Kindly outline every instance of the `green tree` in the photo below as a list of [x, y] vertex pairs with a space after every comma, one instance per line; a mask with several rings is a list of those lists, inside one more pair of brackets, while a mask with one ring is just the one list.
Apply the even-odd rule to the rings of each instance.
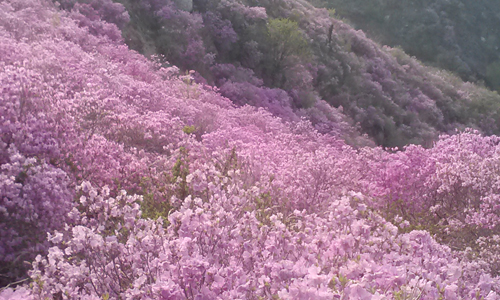
[[500, 60], [489, 65], [486, 70], [486, 79], [487, 83], [492, 89], [500, 92]]
[[[303, 59], [309, 54], [309, 45], [304, 35], [300, 30], [297, 22], [284, 18], [280, 18], [278, 19], [270, 19], [267, 25], [267, 29], [269, 48], [269, 56], [270, 60], [269, 69], [269, 76], [271, 80], [271, 85], [279, 87], [283, 87], [286, 81], [286, 75], [283, 73], [289, 64], [299, 63]], [[291, 63], [290, 59], [292, 56], [297, 57]]]

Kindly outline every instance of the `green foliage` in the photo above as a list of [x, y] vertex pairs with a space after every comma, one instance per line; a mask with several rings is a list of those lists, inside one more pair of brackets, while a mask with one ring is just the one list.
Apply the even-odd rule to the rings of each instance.
[[500, 60], [488, 65], [486, 72], [486, 80], [489, 85], [495, 90], [500, 91]]
[[157, 189], [151, 189], [152, 179], [145, 177], [141, 180], [141, 186], [143, 189], [143, 201], [141, 202], [141, 206], [142, 218], [155, 220], [160, 217], [167, 221], [168, 215], [172, 208], [168, 200], [161, 197], [155, 197], [165, 190], [161, 187], [156, 186]]
[[336, 279], [337, 278], [333, 277], [328, 284], [328, 287], [334, 291], [337, 292], [336, 283]]
[[337, 18], [336, 11], [334, 8], [332, 8], [328, 9], [328, 10], [330, 17], [335, 18]]
[[192, 77], [192, 75], [193, 71], [189, 72], [187, 70], [185, 75], [181, 77], [182, 80], [185, 84], [185, 96], [188, 98], [198, 98], [200, 93], [197, 85]]
[[316, 102], [317, 96], [314, 92], [310, 91], [309, 92], [305, 91], [303, 91], [299, 93], [299, 99], [300, 103], [296, 103], [297, 107], [302, 108], [309, 108], [313, 107]]
[[255, 199], [255, 210], [257, 219], [263, 224], [270, 225], [270, 217], [272, 216], [273, 212], [271, 211], [272, 203], [272, 198], [270, 192], [265, 192], [267, 193], [261, 193], [260, 196]]
[[336, 292], [338, 291], [337, 286], [340, 285], [340, 289], [341, 291], [344, 290], [347, 285], [349, 281], [349, 279], [345, 276], [341, 274], [338, 274], [338, 276], [333, 276], [333, 277], [328, 284], [328, 287]]
[[185, 199], [189, 194], [189, 189], [187, 179], [188, 174], [189, 176], [189, 165], [188, 150], [184, 147], [180, 147], [180, 153], [172, 169], [172, 175], [171, 182], [174, 186], [174, 191], [176, 196], [180, 199]]
[[185, 182], [186, 178], [189, 173], [189, 168], [188, 151], [185, 147], [181, 147], [179, 156], [176, 162], [173, 167], [172, 171], [173, 179], [173, 183], [177, 182], [179, 178], [183, 181]]
[[500, 99], [498, 92], [494, 92], [484, 89], [474, 89], [469, 97], [473, 100], [467, 103], [467, 108], [466, 115], [469, 119], [469, 122], [479, 124], [483, 129], [484, 133], [488, 135], [495, 134], [500, 126]]
[[[161, 217], [162, 219], [167, 220], [170, 212], [176, 208], [170, 204], [170, 199], [174, 196], [181, 200], [186, 198], [190, 193], [187, 177], [189, 174], [189, 167], [188, 150], [182, 146], [179, 150], [179, 155], [170, 173], [165, 173], [159, 178], [143, 177], [140, 184], [142, 191], [143, 200], [141, 204], [142, 218], [151, 219], [155, 220]], [[166, 222], [164, 225], [167, 226]]]
[[289, 56], [293, 55], [302, 56], [307, 55], [309, 52], [308, 44], [297, 23], [291, 20], [284, 18], [280, 18], [278, 19], [270, 19], [267, 25], [268, 35], [275, 60], [280, 62]]
[[400, 290], [399, 291], [395, 291], [393, 294], [395, 300], [417, 300], [421, 298], [422, 294], [423, 291], [418, 288], [414, 287], [415, 288], [410, 288], [406, 286], [402, 286]]
[[191, 134], [195, 132], [196, 128], [194, 125], [190, 125], [192, 126], [186, 126], [183, 128], [183, 132], [187, 134]]
[[348, 19], [350, 24], [362, 30], [370, 37], [385, 45], [396, 46], [400, 45], [405, 51], [423, 61], [458, 74], [463, 79], [469, 81], [485, 80], [489, 87], [498, 89], [498, 85], [491, 84], [487, 68], [491, 64], [500, 58], [498, 50], [500, 43], [498, 37], [499, 29], [499, 7], [493, 0], [481, 1], [464, 1], [460, 0], [438, 1], [383, 0], [379, 1], [365, 0], [309, 0], [314, 6], [335, 9], [335, 15], [331, 16], [339, 20], [339, 16]]
[[277, 76], [282, 74], [287, 65], [287, 61], [291, 56], [296, 57], [295, 62], [299, 61], [306, 58], [309, 55], [310, 51], [308, 43], [300, 29], [297, 22], [284, 18], [279, 18], [277, 19], [270, 19], [267, 25], [267, 34], [270, 51], [269, 50], [269, 55], [271, 62], [269, 66], [269, 72], [272, 79], [272, 85], [279, 87], [283, 86], [286, 80], [286, 76]]
[[216, 164], [216, 168], [221, 171], [222, 175], [224, 176], [228, 176], [229, 172], [230, 171], [239, 169], [240, 167], [238, 160], [236, 149], [237, 148], [233, 147], [230, 153], [227, 157], [224, 162]]
[[193, 7], [193, 0], [174, 0], [175, 5], [181, 10], [188, 11], [192, 11]]

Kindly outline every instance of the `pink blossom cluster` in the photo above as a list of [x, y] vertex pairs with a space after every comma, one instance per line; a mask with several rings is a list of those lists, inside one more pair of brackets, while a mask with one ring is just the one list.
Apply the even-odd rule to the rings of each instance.
[[415, 227], [427, 227], [437, 238], [455, 249], [464, 250], [469, 247], [473, 250], [475, 256], [482, 256], [489, 262], [485, 269], [498, 275], [500, 254], [497, 244], [500, 215], [498, 164], [500, 152], [500, 141], [497, 136], [482, 137], [475, 131], [470, 130], [453, 136], [444, 136], [430, 149], [425, 150], [419, 146], [408, 146], [405, 151], [391, 154], [382, 151], [369, 153], [370, 158], [375, 161], [373, 171], [369, 177], [374, 186], [372, 194], [376, 200], [375, 207], [384, 208], [390, 216], [398, 216], [406, 219]]
[[[352, 148], [338, 138], [318, 132], [309, 120], [282, 120], [263, 108], [236, 106], [213, 88], [193, 83], [191, 75], [177, 76], [177, 68], [162, 68], [106, 35], [94, 35], [68, 12], [61, 11], [45, 0], [0, 0], [0, 227], [0, 270], [4, 286], [19, 284], [17, 288], [8, 287], [0, 290], [0, 299], [330, 299], [499, 299], [500, 283], [494, 264], [498, 264], [498, 137], [484, 137], [474, 131], [443, 137], [430, 149], [414, 146], [393, 154], [378, 148]], [[460, 240], [460, 236], [480, 236], [472, 242]], [[449, 236], [437, 234], [436, 228], [449, 231]], [[24, 260], [32, 265], [26, 272]]]
[[236, 174], [219, 179], [226, 184], [211, 185], [210, 199], [186, 197], [177, 211], [170, 214], [167, 220], [141, 220], [138, 199], [127, 195], [124, 191], [114, 198], [110, 197], [108, 187], [98, 192], [86, 181], [80, 187], [80, 207], [71, 213], [80, 219], [79, 224], [48, 237], [53, 244], [45, 258], [38, 256], [35, 260], [32, 275], [34, 279], [33, 298], [59, 294], [69, 298], [112, 297], [155, 299], [250, 299], [258, 297], [288, 299], [379, 299], [409, 296], [431, 299], [442, 297], [449, 299], [473, 298], [477, 295], [496, 300], [495, 281], [487, 273], [473, 279], [478, 271], [475, 264], [457, 260], [448, 248], [436, 243], [426, 231], [415, 231], [399, 235], [396, 227], [368, 209], [358, 194], [351, 194], [332, 201], [324, 211], [317, 213], [296, 210], [286, 215], [259, 203], [263, 191], [254, 185], [250, 190], [244, 187]]

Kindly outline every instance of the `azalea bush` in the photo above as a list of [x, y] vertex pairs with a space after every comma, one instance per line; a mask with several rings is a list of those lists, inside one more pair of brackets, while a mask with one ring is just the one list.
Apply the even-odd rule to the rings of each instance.
[[[231, 81], [221, 82], [226, 91], [255, 102], [256, 107], [225, 99], [217, 88], [197, 83], [193, 72], [184, 73], [160, 60], [150, 60], [131, 50], [103, 28], [119, 28], [96, 18], [89, 27], [81, 10], [64, 11], [46, 0], [5, 0], [0, 2], [0, 113], [0, 267], [1, 282], [0, 299], [125, 299], [440, 299], [496, 299], [500, 293], [498, 234], [498, 137], [486, 137], [472, 130], [441, 138], [429, 149], [412, 145], [403, 150], [348, 146], [340, 137], [359, 138], [340, 112], [317, 98], [316, 106], [292, 110], [293, 95], [264, 86], [247, 70], [226, 65], [212, 65], [214, 72], [231, 74]], [[246, 79], [253, 81], [253, 88], [244, 85]], [[247, 14], [255, 17], [256, 10], [247, 9]], [[323, 134], [326, 129], [337, 134]]]

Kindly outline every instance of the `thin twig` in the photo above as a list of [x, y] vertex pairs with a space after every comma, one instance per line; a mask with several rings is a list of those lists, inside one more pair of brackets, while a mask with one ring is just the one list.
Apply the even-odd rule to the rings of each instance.
[[11, 286], [14, 285], [30, 280], [32, 278], [26, 278], [15, 282], [9, 283], [7, 286], [0, 288], [0, 292], [2, 292]]

